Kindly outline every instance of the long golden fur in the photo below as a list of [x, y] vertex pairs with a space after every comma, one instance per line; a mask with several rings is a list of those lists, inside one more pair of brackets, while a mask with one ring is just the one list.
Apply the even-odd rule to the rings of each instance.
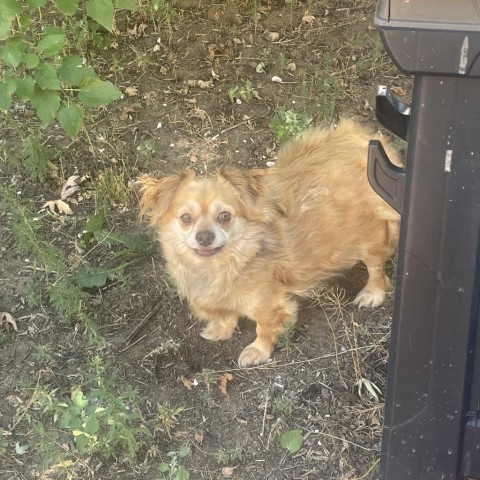
[[[384, 263], [395, 251], [398, 235], [399, 215], [374, 192], [368, 182], [366, 171], [368, 142], [373, 136], [370, 131], [351, 120], [342, 120], [337, 128], [313, 129], [305, 133], [300, 140], [289, 143], [280, 152], [276, 166], [268, 170], [242, 171], [230, 168], [220, 169], [214, 178], [199, 178], [191, 171], [157, 180], [149, 177], [142, 177], [143, 191], [140, 213], [149, 215], [152, 224], [158, 231], [169, 271], [176, 281], [180, 294], [188, 299], [193, 313], [207, 323], [201, 334], [210, 341], [231, 339], [241, 315], [256, 321], [256, 339], [242, 351], [237, 363], [242, 367], [263, 363], [272, 355], [278, 335], [287, 323], [295, 323], [297, 307], [295, 296], [304, 295], [313, 287], [361, 260], [367, 266], [369, 277], [366, 285], [354, 300], [360, 307], [376, 307], [383, 302], [388, 284]], [[382, 138], [385, 150], [394, 163], [401, 164], [395, 150]]]

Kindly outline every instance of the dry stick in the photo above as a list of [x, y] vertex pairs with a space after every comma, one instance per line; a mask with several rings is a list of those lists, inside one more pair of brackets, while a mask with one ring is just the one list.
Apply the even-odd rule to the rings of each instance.
[[132, 340], [154, 315], [160, 308], [161, 304], [160, 301], [146, 316], [135, 328], [125, 340], [124, 343], [128, 346]]
[[244, 125], [250, 122], [252, 122], [264, 117], [270, 112], [270, 108], [269, 107], [266, 113], [256, 117], [248, 119], [239, 123], [226, 128], [217, 134], [212, 137], [212, 141], [216, 139], [221, 135], [225, 133], [242, 125]]

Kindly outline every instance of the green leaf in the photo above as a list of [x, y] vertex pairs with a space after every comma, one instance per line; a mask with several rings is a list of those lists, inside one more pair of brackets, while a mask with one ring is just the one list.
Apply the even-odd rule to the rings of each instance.
[[95, 233], [95, 237], [98, 242], [103, 242], [113, 244], [121, 244], [129, 251], [133, 253], [145, 253], [152, 249], [154, 243], [150, 237], [140, 233], [113, 233], [110, 231], [102, 230]]
[[5, 15], [2, 11], [2, 14], [0, 14], [0, 39], [3, 40], [10, 37], [11, 35], [10, 27], [14, 16]]
[[84, 431], [89, 434], [94, 434], [99, 430], [100, 426], [98, 420], [94, 417], [89, 417], [87, 421], [84, 428]]
[[27, 0], [27, 3], [29, 7], [31, 10], [43, 7], [47, 2], [47, 0]]
[[17, 87], [14, 79], [10, 77], [5, 80], [0, 82], [0, 110], [8, 110], [10, 107], [12, 99], [12, 96], [15, 91]]
[[44, 90], [40, 88], [36, 87], [31, 97], [31, 103], [37, 114], [44, 124], [50, 124], [54, 120], [59, 108], [60, 104], [60, 96], [58, 92], [50, 90]]
[[21, 13], [22, 9], [20, 2], [19, 2], [15, 0], [0, 0], [0, 12], [1, 10], [3, 16], [8, 17], [8, 16], [13, 17]]
[[20, 37], [12, 37], [7, 40], [1, 52], [1, 57], [5, 64], [10, 67], [15, 68], [21, 63], [24, 52], [28, 44]]
[[78, 85], [84, 78], [89, 77], [96, 77], [96, 75], [92, 68], [83, 66], [83, 60], [81, 56], [77, 55], [71, 55], [63, 58], [62, 63], [58, 70], [58, 74], [61, 79], [65, 82], [70, 85]]
[[167, 464], [163, 462], [159, 464], [158, 468], [161, 473], [168, 473], [170, 470], [170, 466]]
[[41, 60], [39, 56], [35, 54], [31, 53], [27, 53], [23, 55], [22, 60], [22, 61], [28, 69], [34, 69], [39, 65]]
[[31, 31], [30, 26], [31, 19], [31, 15], [28, 11], [23, 11], [21, 15], [16, 16], [16, 22], [19, 28], [20, 32], [24, 33], [28, 30], [29, 31]]
[[105, 210], [101, 209], [96, 214], [89, 218], [84, 228], [84, 232], [80, 240], [80, 243], [85, 246], [93, 239], [96, 232], [102, 231], [105, 214]]
[[57, 117], [61, 126], [69, 136], [72, 140], [75, 139], [79, 131], [83, 124], [83, 118], [84, 114], [82, 108], [75, 104], [70, 104], [61, 108], [57, 115]]
[[299, 451], [303, 443], [303, 435], [301, 429], [295, 429], [284, 433], [280, 439], [280, 444], [282, 448], [287, 449], [289, 453], [293, 454]]
[[45, 90], [60, 90], [61, 86], [59, 79], [58, 80], [57, 70], [54, 65], [45, 62], [41, 62], [38, 66], [35, 71], [34, 77], [37, 84], [41, 88]]
[[65, 41], [66, 35], [63, 29], [56, 27], [47, 27], [45, 31], [36, 48], [45, 56], [53, 56], [62, 51], [65, 45]]
[[88, 401], [81, 389], [77, 389], [74, 393], [72, 398], [72, 402], [75, 406], [80, 408], [83, 409], [88, 405]]
[[80, 453], [84, 453], [86, 450], [88, 446], [88, 437], [80, 431], [72, 431], [72, 433], [75, 437], [76, 445]]
[[94, 233], [101, 230], [102, 229], [105, 217], [105, 210], [101, 209], [88, 220], [84, 228], [85, 231], [90, 233]]
[[101, 80], [100, 79], [88, 77], [83, 79], [80, 84], [80, 91], [78, 96], [79, 98], [85, 106], [92, 107], [102, 106], [108, 104], [117, 99], [122, 95], [121, 91], [110, 82]]
[[125, 268], [126, 264], [115, 267], [102, 266], [98, 267], [83, 267], [78, 270], [75, 275], [74, 278], [77, 284], [81, 288], [89, 288], [102, 287], [106, 285], [107, 281], [116, 278], [117, 274], [122, 273]]
[[111, 32], [113, 25], [113, 18], [114, 12], [112, 0], [89, 0], [87, 3], [87, 14], [95, 21]]
[[175, 477], [175, 480], [189, 480], [190, 478], [190, 473], [185, 467], [181, 466], [179, 466], [178, 471]]
[[55, 2], [59, 10], [66, 15], [74, 15], [78, 9], [78, 0], [56, 0]]
[[137, 3], [136, 0], [116, 0], [115, 4], [117, 9], [124, 9], [132, 11], [138, 11], [139, 8]]
[[185, 447], [185, 445], [183, 448], [182, 446], [178, 452], [178, 454], [180, 458], [183, 458], [190, 455], [191, 454], [191, 450], [189, 447]]
[[35, 87], [35, 81], [30, 75], [25, 77], [16, 79], [16, 83], [17, 87], [16, 90], [16, 94], [21, 101], [25, 101], [31, 98], [33, 94]]

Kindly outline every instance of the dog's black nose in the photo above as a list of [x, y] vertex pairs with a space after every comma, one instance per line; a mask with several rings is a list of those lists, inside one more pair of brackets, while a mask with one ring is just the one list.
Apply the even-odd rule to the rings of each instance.
[[196, 237], [195, 237], [198, 244], [204, 247], [210, 246], [214, 241], [215, 239], [215, 235], [213, 231], [205, 230], [197, 232]]

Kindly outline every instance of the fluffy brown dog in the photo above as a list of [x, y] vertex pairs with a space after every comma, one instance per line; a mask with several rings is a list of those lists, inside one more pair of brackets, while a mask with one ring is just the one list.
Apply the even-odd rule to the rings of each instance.
[[[142, 177], [143, 190], [141, 213], [151, 216], [151, 223], [158, 231], [169, 271], [176, 281], [180, 294], [188, 299], [193, 313], [208, 323], [200, 335], [209, 340], [225, 340], [232, 337], [240, 315], [256, 320], [256, 339], [244, 349], [237, 362], [242, 367], [259, 364], [269, 359], [273, 352], [277, 337], [286, 324], [296, 322], [297, 304], [295, 298], [331, 276], [351, 267], [360, 259], [367, 266], [369, 277], [366, 285], [354, 301], [361, 307], [375, 307], [383, 302], [388, 282], [385, 272], [385, 262], [394, 252], [397, 245], [399, 215], [374, 192], [368, 182], [366, 171], [368, 142], [373, 134], [352, 120], [343, 120], [337, 128], [309, 130], [300, 140], [289, 143], [280, 152], [276, 166], [268, 170], [241, 171], [229, 168], [220, 169], [213, 178], [198, 178], [192, 170], [158, 180], [150, 177]], [[393, 148], [383, 139], [385, 149], [393, 163], [401, 164]]]

